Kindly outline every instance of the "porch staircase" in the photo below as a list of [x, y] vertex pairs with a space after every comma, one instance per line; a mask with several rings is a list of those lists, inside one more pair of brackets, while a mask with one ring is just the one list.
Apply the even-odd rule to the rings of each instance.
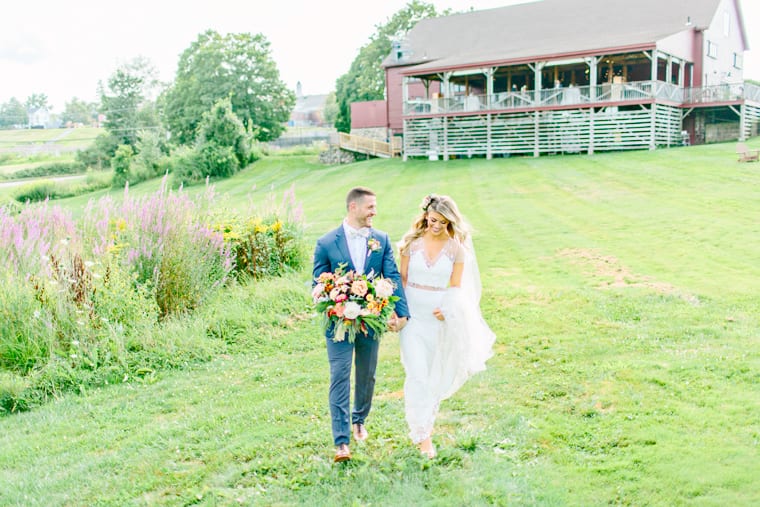
[[339, 133], [339, 148], [345, 150], [375, 157], [386, 158], [390, 158], [400, 156], [402, 150], [400, 138], [393, 137], [391, 143], [379, 141], [371, 138], [343, 133]]

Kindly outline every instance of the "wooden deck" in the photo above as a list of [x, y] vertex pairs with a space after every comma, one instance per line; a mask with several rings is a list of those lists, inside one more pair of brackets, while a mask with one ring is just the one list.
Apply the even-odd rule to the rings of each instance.
[[353, 152], [381, 158], [390, 158], [401, 155], [402, 144], [399, 138], [392, 138], [392, 143], [384, 142], [370, 138], [343, 133], [339, 133], [339, 148]]
[[648, 81], [636, 83], [620, 83], [590, 87], [546, 89], [535, 92], [512, 92], [487, 96], [474, 96], [407, 101], [404, 118], [404, 157], [440, 158], [482, 156], [489, 158], [514, 154], [584, 153], [677, 146], [689, 142], [683, 126], [683, 119], [694, 111], [705, 107], [722, 108], [733, 111], [739, 117], [739, 141], [748, 138], [760, 122], [760, 87], [750, 83], [694, 88], [682, 88], [663, 82]]

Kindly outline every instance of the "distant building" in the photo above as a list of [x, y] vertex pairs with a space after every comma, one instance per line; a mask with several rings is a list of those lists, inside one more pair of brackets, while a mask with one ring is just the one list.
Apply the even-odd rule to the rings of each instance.
[[46, 128], [50, 127], [51, 119], [51, 114], [47, 108], [44, 107], [37, 110], [29, 112], [29, 126], [33, 128]]
[[302, 90], [302, 86], [299, 80], [296, 90], [296, 103], [289, 119], [288, 125], [294, 127], [317, 126], [325, 126], [324, 119], [324, 110], [327, 97], [327, 94], [313, 95], [303, 95]]

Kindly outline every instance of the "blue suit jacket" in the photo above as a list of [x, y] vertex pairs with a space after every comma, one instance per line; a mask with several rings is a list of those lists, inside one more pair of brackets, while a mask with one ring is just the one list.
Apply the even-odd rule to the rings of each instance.
[[[410, 317], [401, 281], [401, 277], [396, 264], [388, 235], [384, 232], [371, 228], [368, 240], [374, 237], [381, 245], [379, 249], [375, 251], [368, 250], [368, 255], [365, 261], [364, 273], [369, 274], [372, 270], [376, 274], [393, 280], [396, 287], [394, 294], [400, 298], [395, 304], [395, 312], [400, 317]], [[329, 232], [317, 240], [314, 256], [313, 269], [313, 280], [325, 272], [333, 272], [342, 264], [347, 265], [347, 270], [355, 270], [349, 251], [343, 225]], [[328, 336], [333, 331], [328, 328]]]

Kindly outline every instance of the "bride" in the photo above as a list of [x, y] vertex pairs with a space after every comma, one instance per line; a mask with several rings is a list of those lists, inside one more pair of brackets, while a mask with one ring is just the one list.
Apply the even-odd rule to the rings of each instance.
[[400, 332], [401, 359], [406, 375], [404, 386], [405, 411], [411, 439], [425, 456], [432, 458], [437, 454], [431, 437], [440, 402], [454, 394], [472, 374], [485, 369], [485, 361], [493, 355], [492, 346], [496, 337], [482, 318], [479, 306], [480, 296], [480, 278], [468, 226], [451, 197], [431, 194], [422, 199], [422, 211], [400, 243], [400, 272], [411, 316], [407, 324]]

